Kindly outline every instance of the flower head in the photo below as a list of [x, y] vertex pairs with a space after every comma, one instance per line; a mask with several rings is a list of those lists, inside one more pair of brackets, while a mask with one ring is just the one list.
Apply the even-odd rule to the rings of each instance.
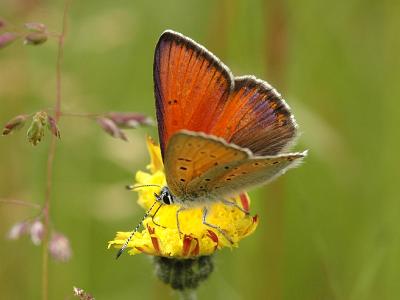
[[51, 255], [55, 260], [63, 262], [67, 262], [71, 257], [72, 255], [72, 251], [69, 240], [66, 236], [58, 232], [56, 232], [52, 234], [49, 245], [49, 251]]
[[17, 223], [12, 226], [7, 235], [8, 238], [12, 240], [16, 240], [18, 239], [22, 236], [28, 233], [30, 229], [31, 224], [27, 221], [23, 221]]
[[44, 233], [44, 227], [43, 223], [39, 220], [35, 220], [31, 225], [30, 230], [31, 239], [33, 243], [33, 244], [37, 246], [40, 245], [43, 239]]
[[[248, 195], [244, 193], [229, 200], [237, 205], [230, 205], [220, 202], [216, 202], [208, 207], [207, 222], [219, 227], [220, 231], [202, 223], [202, 207], [196, 208], [188, 208], [179, 213], [179, 222], [181, 234], [178, 230], [176, 215], [177, 210], [182, 207], [178, 204], [164, 205], [160, 207], [161, 203], [156, 203], [148, 216], [143, 222], [144, 230], [136, 232], [128, 244], [130, 255], [141, 253], [157, 256], [173, 258], [190, 258], [209, 255], [213, 254], [216, 250], [226, 247], [237, 247], [239, 241], [253, 232], [258, 224], [258, 216], [253, 217], [243, 211], [248, 211], [250, 202]], [[167, 185], [159, 146], [148, 137], [147, 144], [151, 159], [151, 163], [147, 166], [148, 172], [138, 171], [136, 175], [136, 185], [157, 185], [137, 189], [139, 194], [138, 203], [147, 211], [156, 201], [153, 193], [159, 193], [162, 186]], [[109, 243], [109, 247], [121, 248], [132, 232], [117, 232], [116, 237]]]

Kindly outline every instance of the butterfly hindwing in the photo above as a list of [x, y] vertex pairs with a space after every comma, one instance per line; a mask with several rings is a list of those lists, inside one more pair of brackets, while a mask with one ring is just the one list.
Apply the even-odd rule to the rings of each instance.
[[244, 190], [260, 185], [265, 184], [271, 181], [284, 173], [289, 169], [298, 165], [307, 153], [290, 153], [275, 156], [265, 157], [255, 157], [251, 156], [240, 161], [230, 162], [210, 170], [194, 180], [189, 185], [186, 192], [191, 195], [196, 191], [203, 190], [209, 200], [219, 200], [224, 197], [237, 194]]
[[225, 196], [229, 196], [255, 186], [266, 183], [298, 164], [305, 155], [304, 153], [285, 154], [265, 157], [255, 156], [249, 151], [233, 144], [229, 144], [220, 138], [206, 134], [187, 131], [180, 131], [172, 136], [166, 152], [165, 169], [168, 185], [172, 193], [183, 201], [212, 200], [220, 199]]
[[175, 196], [183, 199], [187, 193], [187, 189], [191, 182], [205, 173], [221, 165], [245, 159], [251, 155], [249, 151], [233, 145], [229, 146], [226, 142], [221, 139], [200, 133], [185, 131], [180, 131], [172, 136], [167, 148], [165, 156], [165, 170], [168, 186]]

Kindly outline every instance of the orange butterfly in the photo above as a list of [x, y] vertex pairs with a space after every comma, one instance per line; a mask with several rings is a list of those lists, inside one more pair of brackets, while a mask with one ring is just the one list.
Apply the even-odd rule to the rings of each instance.
[[[278, 93], [267, 83], [252, 76], [234, 77], [229, 69], [215, 56], [205, 48], [189, 38], [168, 29], [161, 36], [156, 47], [154, 59], [154, 85], [160, 145], [165, 169], [167, 184], [156, 197], [159, 203], [167, 205], [177, 203], [182, 207], [176, 214], [179, 233], [179, 222], [178, 215], [181, 210], [190, 207], [203, 207], [203, 223], [216, 229], [223, 233], [217, 226], [207, 223], [207, 203], [218, 201], [238, 206], [227, 199], [257, 185], [265, 184], [297, 165], [306, 156], [306, 152], [298, 153], [282, 153], [292, 142], [296, 136], [297, 124], [288, 106]], [[128, 239], [121, 251], [125, 248], [130, 239]]]
[[228, 68], [216, 57], [206, 49], [192, 40], [176, 32], [167, 30], [161, 36], [155, 50], [154, 67], [154, 79], [157, 115], [159, 134], [168, 187], [162, 189], [160, 201], [167, 200], [165, 204], [178, 203], [183, 207], [199, 206], [208, 201], [216, 201], [227, 196], [232, 196], [256, 185], [267, 183], [299, 163], [306, 153], [279, 154], [295, 139], [297, 126], [288, 106], [278, 93], [267, 83], [252, 76], [234, 77]]

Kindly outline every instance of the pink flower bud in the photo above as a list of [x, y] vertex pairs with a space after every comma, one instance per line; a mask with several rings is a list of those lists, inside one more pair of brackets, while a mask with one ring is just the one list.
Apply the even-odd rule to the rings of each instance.
[[54, 259], [58, 261], [65, 262], [69, 260], [71, 258], [72, 254], [72, 250], [70, 246], [70, 243], [67, 237], [60, 233], [53, 233], [49, 244], [49, 251], [51, 255]]
[[0, 49], [5, 47], [15, 41], [18, 37], [19, 36], [14, 33], [6, 32], [2, 34], [0, 34]]
[[47, 41], [48, 37], [46, 33], [40, 32], [33, 32], [31, 33], [30, 33], [25, 36], [24, 43], [26, 45], [38, 45], [42, 44]]
[[2, 134], [5, 135], [7, 135], [17, 130], [22, 128], [25, 124], [26, 121], [29, 116], [27, 115], [18, 115], [6, 123], [6, 125], [4, 126]]
[[42, 33], [46, 31], [46, 26], [44, 24], [35, 22], [29, 22], [31, 23], [26, 23], [24, 24], [27, 29], [31, 31], [38, 32], [42, 32]]
[[108, 118], [97, 118], [97, 120], [98, 124], [102, 127], [104, 131], [111, 135], [111, 136], [115, 138], [119, 138], [123, 140], [127, 141], [127, 137], [126, 136], [116, 124], [114, 121]]
[[40, 245], [42, 241], [44, 233], [44, 226], [42, 222], [38, 220], [37, 220], [33, 222], [30, 228], [30, 233], [31, 239], [34, 245]]
[[9, 231], [7, 235], [7, 238], [13, 240], [19, 239], [19, 238], [27, 233], [29, 229], [30, 223], [25, 221], [24, 222], [20, 222], [13, 225]]
[[110, 112], [112, 113], [107, 113], [105, 116], [113, 121], [118, 127], [123, 128], [135, 128], [139, 126], [146, 125], [153, 125], [154, 122], [153, 122], [151, 118], [142, 114], [131, 112]]
[[58, 128], [55, 120], [52, 116], [48, 115], [47, 124], [48, 128], [54, 136], [55, 136], [60, 139], [60, 132]]

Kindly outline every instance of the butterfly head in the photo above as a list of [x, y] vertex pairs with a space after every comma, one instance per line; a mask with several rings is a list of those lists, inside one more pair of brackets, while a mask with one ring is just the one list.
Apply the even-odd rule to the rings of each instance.
[[164, 186], [161, 190], [160, 194], [155, 194], [156, 200], [161, 203], [166, 205], [170, 205], [176, 203], [175, 198], [167, 186]]

